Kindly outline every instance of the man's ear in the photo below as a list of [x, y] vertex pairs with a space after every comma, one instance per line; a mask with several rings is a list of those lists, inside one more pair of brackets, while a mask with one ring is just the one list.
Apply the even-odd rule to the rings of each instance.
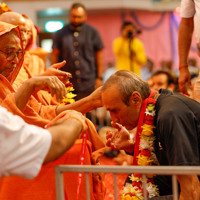
[[131, 106], [135, 106], [138, 107], [139, 106], [140, 107], [142, 102], [142, 98], [140, 94], [138, 93], [140, 92], [134, 91], [131, 95], [129, 99], [129, 103]]

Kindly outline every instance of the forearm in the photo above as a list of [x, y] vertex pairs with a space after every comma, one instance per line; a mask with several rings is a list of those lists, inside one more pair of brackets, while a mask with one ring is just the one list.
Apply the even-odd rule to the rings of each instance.
[[57, 115], [66, 110], [75, 110], [82, 113], [83, 114], [84, 114], [96, 108], [94, 101], [90, 100], [90, 96], [89, 96], [87, 97], [86, 97], [71, 104], [64, 105], [62, 106], [58, 106], [56, 111]]
[[195, 200], [199, 200], [200, 198], [200, 185], [198, 177], [195, 175], [178, 175], [177, 178], [180, 184], [181, 193], [180, 194], [179, 200], [186, 200], [190, 199]]
[[145, 65], [145, 64], [147, 60], [144, 52], [138, 52], [137, 54], [137, 51], [133, 59], [133, 60], [139, 64], [141, 66]]
[[29, 79], [23, 83], [20, 88], [16, 91], [15, 96], [14, 94], [16, 104], [19, 109], [23, 112], [24, 109], [28, 101], [34, 90], [34, 87], [31, 80]]
[[80, 121], [74, 118], [70, 118], [66, 120], [65, 119], [64, 123], [48, 128], [48, 130], [52, 136], [52, 143], [50, 147], [49, 151], [44, 161], [44, 163], [46, 163], [54, 160], [58, 158], [63, 154], [73, 145], [75, 141], [78, 137], [81, 132], [82, 128], [82, 125]]
[[188, 56], [191, 44], [193, 31], [194, 26], [193, 22], [193, 18], [182, 18], [179, 29], [179, 38], [178, 42], [179, 54], [179, 60], [180, 66], [182, 65], [186, 65], [187, 63]]

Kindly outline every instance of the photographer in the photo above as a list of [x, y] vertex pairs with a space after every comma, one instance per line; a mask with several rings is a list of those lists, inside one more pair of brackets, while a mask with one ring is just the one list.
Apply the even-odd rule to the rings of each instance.
[[113, 49], [116, 59], [116, 64], [117, 70], [127, 70], [132, 71], [138, 75], [140, 76], [140, 71], [141, 67], [145, 65], [146, 61], [146, 58], [144, 48], [142, 42], [138, 39], [136, 37], [140, 32], [131, 21], [124, 21], [121, 28], [121, 37], [118, 38], [114, 40], [113, 45]]

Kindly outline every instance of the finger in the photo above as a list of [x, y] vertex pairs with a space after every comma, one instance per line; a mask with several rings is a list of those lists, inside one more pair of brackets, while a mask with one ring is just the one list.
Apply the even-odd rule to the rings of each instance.
[[111, 147], [111, 139], [108, 139], [106, 143], [106, 146]]
[[59, 70], [54, 70], [54, 74], [53, 72], [54, 76], [57, 76], [60, 80], [60, 78], [64, 79], [62, 78], [70, 78], [73, 76], [69, 73], [64, 71], [57, 69]]
[[112, 121], [111, 124], [111, 125], [119, 131], [121, 130], [123, 126], [121, 124], [117, 123], [116, 123]]
[[[59, 101], [61, 100], [61, 96], [62, 90], [60, 90], [59, 81], [58, 83], [59, 79], [56, 77], [50, 77], [49, 81], [48, 86], [51, 92], [52, 96], [56, 95], [56, 99]], [[60, 82], [64, 85], [61, 81]]]
[[66, 63], [65, 59], [64, 61], [54, 64], [51, 66], [50, 67], [57, 69], [59, 69], [65, 65]]
[[55, 80], [56, 90], [56, 95], [58, 100], [60, 101], [64, 100], [62, 99], [67, 96], [67, 94], [65, 86], [56, 76], [57, 79]]
[[112, 138], [113, 134], [109, 129], [106, 133], [106, 139]]
[[181, 91], [184, 95], [190, 96], [187, 90], [186, 84], [182, 85], [179, 86]]

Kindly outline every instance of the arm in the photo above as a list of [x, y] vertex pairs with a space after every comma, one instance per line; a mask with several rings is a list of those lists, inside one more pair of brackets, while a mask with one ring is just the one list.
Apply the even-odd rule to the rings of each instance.
[[18, 108], [22, 111], [23, 111], [32, 93], [42, 89], [49, 90], [53, 96], [55, 94], [57, 98], [58, 101], [61, 101], [66, 94], [66, 92], [65, 85], [55, 76], [42, 76], [40, 77], [34, 77], [25, 81], [22, 85], [17, 91], [14, 96], [15, 96], [15, 101]]
[[180, 73], [179, 80], [179, 87], [182, 93], [189, 95], [188, 94], [187, 90], [187, 86], [188, 84], [191, 88], [191, 77], [189, 72], [188, 67], [187, 61], [190, 48], [191, 44], [193, 31], [194, 27], [193, 17], [189, 18], [182, 18], [179, 29], [179, 38], [178, 42], [179, 54], [179, 69]]
[[133, 60], [138, 63], [138, 65], [143, 66], [144, 66], [147, 60], [146, 57], [143, 45], [138, 39], [138, 41], [136, 45], [133, 44], [133, 53], [134, 51], [133, 56]]
[[120, 50], [122, 49], [124, 42], [122, 42], [126, 39], [122, 38], [117, 38], [119, 39], [115, 39], [113, 43], [113, 51], [115, 55], [116, 56], [120, 54], [122, 52]]
[[[65, 119], [65, 116], [54, 123], [48, 130], [50, 133], [52, 137], [52, 142], [49, 150], [44, 161], [44, 163], [46, 163], [54, 160], [61, 156], [64, 153], [73, 145], [75, 141], [78, 137], [80, 133], [85, 131], [87, 128], [87, 126], [85, 122], [85, 117], [83, 116], [79, 113], [75, 111], [71, 111], [67, 114], [66, 115], [67, 119]], [[68, 117], [67, 115], [69, 115], [69, 119]]]
[[104, 69], [103, 55], [103, 51], [102, 50], [98, 50], [100, 51], [97, 51], [95, 56], [96, 56], [97, 73], [97, 76], [95, 85], [95, 89], [101, 86], [102, 86], [103, 71]]
[[64, 111], [67, 110], [75, 110], [84, 114], [94, 109], [102, 106], [101, 93], [101, 87], [98, 87], [93, 93], [86, 97], [71, 104], [66, 105], [62, 106], [58, 106], [56, 111], [58, 115], [59, 114]]
[[180, 184], [181, 191], [180, 195], [179, 200], [186, 200], [190, 199], [195, 200], [199, 200], [200, 198], [200, 185], [198, 177], [195, 175], [178, 175], [177, 178]]

